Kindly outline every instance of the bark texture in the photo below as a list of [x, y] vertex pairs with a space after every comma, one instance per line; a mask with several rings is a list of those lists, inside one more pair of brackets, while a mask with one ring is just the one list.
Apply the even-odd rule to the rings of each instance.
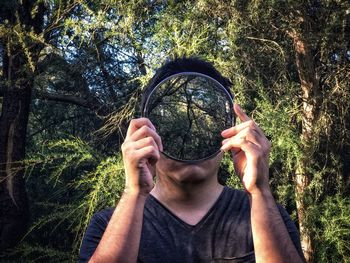
[[0, 120], [0, 174], [1, 178], [0, 191], [0, 251], [12, 247], [18, 242], [26, 230], [27, 222], [29, 221], [28, 204], [25, 188], [25, 184], [23, 176], [24, 172], [22, 162], [25, 156], [25, 152], [26, 130], [28, 121], [32, 82], [21, 84], [21, 88], [12, 86], [7, 88], [4, 95], [3, 100], [2, 114]]
[[25, 233], [29, 220], [28, 203], [25, 186], [23, 160], [25, 156], [26, 135], [34, 76], [35, 67], [40, 49], [40, 46], [27, 37], [25, 32], [32, 32], [37, 34], [41, 33], [43, 22], [44, 4], [31, 0], [24, 0], [20, 1], [4, 1], [0, 14], [2, 20], [7, 20], [6, 33], [0, 36], [1, 44], [3, 48], [2, 56], [2, 63], [4, 86], [2, 87], [3, 99], [0, 120], [0, 251], [14, 247]]
[[315, 122], [317, 118], [317, 109], [319, 104], [318, 100], [319, 96], [319, 83], [317, 79], [311, 50], [308, 42], [304, 35], [296, 31], [291, 31], [290, 35], [292, 38], [295, 51], [295, 57], [302, 93], [302, 124], [301, 139], [303, 150], [303, 157], [299, 162], [297, 167], [295, 176], [296, 202], [301, 238], [301, 242], [305, 258], [308, 263], [313, 262], [314, 247], [310, 232], [307, 227], [306, 219], [308, 204], [305, 198], [309, 184], [311, 180], [311, 176], [308, 172], [309, 162], [315, 148], [314, 141], [314, 132]]

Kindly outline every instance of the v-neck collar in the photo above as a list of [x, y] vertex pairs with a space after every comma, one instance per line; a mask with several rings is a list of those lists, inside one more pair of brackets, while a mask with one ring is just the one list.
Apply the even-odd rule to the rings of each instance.
[[180, 218], [171, 211], [163, 204], [156, 198], [152, 195], [150, 195], [150, 199], [154, 201], [157, 204], [164, 210], [165, 210], [168, 215], [177, 223], [179, 224], [183, 227], [191, 231], [194, 231], [201, 228], [202, 226], [213, 213], [214, 209], [215, 210], [227, 189], [228, 189], [227, 186], [224, 186], [222, 191], [217, 199], [210, 209], [208, 211], [201, 219], [197, 224], [193, 225], [187, 223]]

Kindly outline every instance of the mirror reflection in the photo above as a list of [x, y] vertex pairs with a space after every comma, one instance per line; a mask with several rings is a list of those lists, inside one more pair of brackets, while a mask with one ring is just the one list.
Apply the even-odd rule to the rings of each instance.
[[215, 80], [205, 75], [197, 73], [182, 73], [174, 75], [160, 83], [156, 87], [149, 96], [144, 109], [144, 116], [150, 119], [156, 128], [162, 140], [164, 151], [163, 153], [169, 157], [179, 161], [196, 161], [209, 158], [217, 154], [221, 146], [221, 131], [232, 126], [233, 122], [232, 110], [233, 104], [231, 96], [222, 85]]

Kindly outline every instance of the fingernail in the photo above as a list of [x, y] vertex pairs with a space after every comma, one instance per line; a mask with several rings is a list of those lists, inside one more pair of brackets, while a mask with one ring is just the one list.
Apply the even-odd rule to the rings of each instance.
[[223, 136], [227, 135], [229, 131], [227, 128], [226, 130], [222, 131], [221, 134]]
[[222, 145], [223, 145], [230, 139], [226, 139], [222, 141]]

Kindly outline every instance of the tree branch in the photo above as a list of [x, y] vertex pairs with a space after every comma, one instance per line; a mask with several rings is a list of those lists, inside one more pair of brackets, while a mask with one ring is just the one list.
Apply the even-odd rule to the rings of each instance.
[[[109, 111], [107, 107], [100, 101], [96, 97], [92, 96], [87, 99], [84, 98], [71, 95], [62, 94], [48, 93], [50, 92], [40, 91], [36, 90], [33, 95], [34, 99], [35, 98], [60, 102], [72, 104], [87, 108], [92, 110], [96, 112], [96, 114], [106, 116]], [[0, 85], [0, 97], [4, 97], [5, 90], [4, 86]]]
[[60, 102], [72, 104], [87, 108], [94, 111], [97, 115], [104, 116], [108, 114], [109, 110], [107, 106], [102, 103], [99, 99], [93, 96], [90, 97], [86, 99], [81, 97], [79, 97], [72, 95], [61, 94], [57, 94], [41, 91], [37, 91], [33, 94], [35, 98]]

